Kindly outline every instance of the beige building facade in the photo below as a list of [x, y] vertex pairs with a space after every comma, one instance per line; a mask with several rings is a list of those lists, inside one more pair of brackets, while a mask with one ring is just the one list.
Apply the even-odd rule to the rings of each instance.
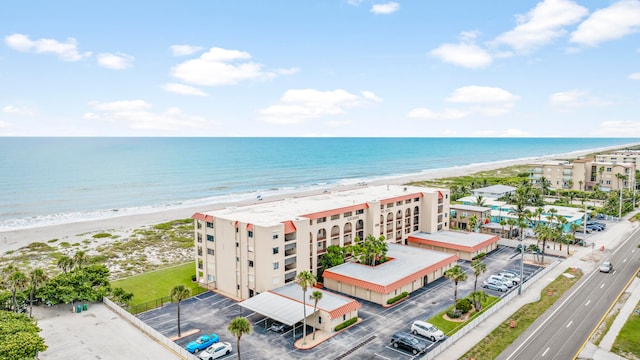
[[[543, 178], [549, 181], [550, 188], [554, 189], [587, 191], [592, 190], [597, 186], [600, 190], [607, 191], [616, 191], [621, 188], [626, 189], [633, 189], [636, 167], [634, 162], [602, 162], [592, 159], [578, 159], [573, 161], [557, 160], [553, 160], [534, 163], [529, 165], [529, 178], [534, 186], [540, 186]], [[602, 159], [610, 157], [603, 156]]]
[[350, 190], [270, 202], [265, 200], [256, 204], [194, 214], [196, 258], [196, 276], [200, 285], [237, 299], [246, 299], [294, 281], [299, 272], [307, 270], [317, 275], [321, 257], [330, 245], [343, 246], [353, 244], [356, 238], [362, 239], [370, 234], [376, 237], [383, 235], [389, 243], [406, 244], [406, 240], [411, 233], [419, 231], [434, 232], [449, 229], [449, 190], [406, 186], [385, 185], [381, 186], [364, 186]]

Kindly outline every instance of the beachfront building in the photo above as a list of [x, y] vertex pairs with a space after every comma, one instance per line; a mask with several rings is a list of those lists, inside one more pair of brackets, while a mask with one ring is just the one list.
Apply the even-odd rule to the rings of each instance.
[[637, 166], [640, 164], [640, 150], [619, 150], [606, 154], [602, 154], [596, 155], [595, 160], [596, 162], [617, 164], [620, 163], [631, 163]]
[[201, 285], [235, 299], [245, 299], [292, 282], [300, 271], [308, 270], [317, 275], [321, 258], [329, 245], [344, 246], [353, 244], [356, 238], [363, 239], [370, 234], [376, 237], [384, 236], [387, 242], [404, 244], [411, 233], [419, 231], [434, 232], [449, 229], [449, 191], [444, 189], [434, 189], [406, 186], [387, 185], [383, 186], [364, 186], [349, 190], [275, 201], [264, 200], [256, 204], [194, 214], [197, 279]]
[[616, 191], [621, 188], [628, 189], [632, 189], [636, 168], [635, 163], [631, 162], [608, 162], [594, 161], [594, 159], [578, 159], [573, 161], [559, 160], [552, 160], [539, 162], [529, 165], [529, 178], [534, 186], [540, 186], [543, 178], [547, 180], [551, 189], [578, 190], [582, 191], [593, 190], [596, 186], [603, 191]]
[[[491, 216], [491, 207], [488, 207], [471, 205], [451, 204], [450, 207], [450, 228], [453, 229], [474, 231], [483, 224], [490, 222]], [[475, 216], [475, 228], [471, 228], [470, 222]]]
[[[306, 323], [316, 329], [325, 331], [330, 334], [334, 333], [336, 326], [348, 320], [358, 317], [358, 310], [362, 305], [356, 300], [320, 288], [308, 288], [306, 294]], [[287, 326], [294, 326], [305, 318], [305, 309], [302, 301], [304, 294], [301, 287], [294, 282], [259, 294], [239, 303], [240, 306], [254, 312], [258, 313]], [[307, 298], [314, 291], [322, 292], [322, 297], [317, 303], [316, 312], [314, 312], [314, 301]], [[270, 326], [265, 322], [264, 327]]]
[[413, 247], [435, 251], [448, 254], [452, 254], [463, 260], [471, 261], [476, 256], [483, 253], [489, 253], [498, 247], [499, 236], [482, 233], [470, 232], [448, 231], [442, 231], [435, 233], [429, 233], [421, 232], [412, 234], [408, 239], [408, 244]]
[[517, 188], [510, 186], [499, 184], [493, 185], [486, 187], [474, 189], [471, 190], [471, 195], [477, 197], [481, 196], [485, 198], [497, 199], [505, 196], [511, 194], [515, 194]]
[[348, 262], [325, 270], [323, 274], [325, 287], [329, 289], [361, 299], [373, 302], [383, 306], [389, 306], [386, 301], [405, 292], [411, 293], [442, 277], [445, 271], [454, 266], [458, 258], [456, 255], [435, 251], [419, 249], [404, 245], [389, 243], [387, 255], [389, 260], [376, 266], [371, 266], [352, 262]]

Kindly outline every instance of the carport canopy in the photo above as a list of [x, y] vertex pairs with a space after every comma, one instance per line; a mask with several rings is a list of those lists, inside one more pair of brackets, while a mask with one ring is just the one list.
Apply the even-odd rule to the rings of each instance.
[[[270, 292], [265, 292], [238, 303], [242, 307], [261, 314], [291, 327], [304, 319], [304, 312], [302, 303], [280, 295]], [[313, 314], [314, 310], [313, 306], [306, 305], [306, 315], [309, 316]]]

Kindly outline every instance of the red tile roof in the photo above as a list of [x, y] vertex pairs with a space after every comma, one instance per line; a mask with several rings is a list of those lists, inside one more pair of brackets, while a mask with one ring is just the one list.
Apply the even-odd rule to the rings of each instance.
[[361, 203], [363, 204], [358, 204], [350, 206], [339, 208], [313, 213], [302, 215], [303, 217], [311, 219], [315, 219], [324, 217], [328, 217], [332, 215], [340, 214], [346, 212], [359, 210], [368, 208], [368, 203]]
[[196, 213], [190, 217], [197, 220], [200, 220], [212, 222], [214, 221], [214, 217], [213, 216], [200, 213]]
[[420, 198], [424, 197], [424, 194], [420, 192], [421, 193], [413, 193], [386, 199], [381, 200], [380, 203], [381, 205], [385, 205], [389, 203], [395, 203], [393, 202], [408, 200], [406, 199]]
[[294, 223], [290, 220], [282, 222], [284, 225], [284, 233], [287, 234], [291, 233], [295, 233], [297, 230]]

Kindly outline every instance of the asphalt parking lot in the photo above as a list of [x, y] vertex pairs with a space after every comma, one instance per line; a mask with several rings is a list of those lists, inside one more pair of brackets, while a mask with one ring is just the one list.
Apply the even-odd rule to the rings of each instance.
[[[411, 324], [416, 320], [426, 320], [453, 304], [454, 285], [452, 281], [442, 278], [413, 293], [408, 299], [391, 308], [383, 308], [379, 305], [360, 300], [362, 307], [359, 311], [361, 322], [311, 349], [303, 351], [294, 348], [293, 342], [302, 336], [302, 325], [298, 324], [295, 328], [287, 327], [281, 333], [268, 330], [272, 321], [259, 314], [244, 309], [232, 300], [211, 292], [204, 293], [181, 302], [181, 329], [183, 333], [198, 331], [175, 342], [182, 346], [206, 333], [216, 333], [222, 341], [230, 342], [233, 346], [233, 353], [225, 358], [234, 358], [236, 354], [236, 339], [227, 330], [228, 323], [236, 316], [245, 316], [255, 325], [251, 334], [243, 336], [241, 343], [242, 357], [249, 359], [340, 359], [348, 354], [350, 359], [420, 359], [424, 354], [413, 355], [409, 352], [391, 346], [390, 340], [393, 333], [397, 331], [409, 332]], [[137, 315], [140, 319], [167, 337], [177, 336], [177, 304], [171, 304]], [[505, 269], [520, 270], [520, 256], [514, 257], [514, 248], [502, 247], [487, 256], [484, 260], [488, 270], [478, 277], [478, 290], [486, 278]], [[469, 262], [459, 261], [460, 266], [467, 272], [467, 280], [458, 284], [458, 299], [473, 291], [474, 276]], [[542, 268], [524, 263], [525, 281]], [[491, 296], [503, 296], [505, 293], [484, 289]], [[417, 336], [431, 348], [437, 345], [424, 338]], [[516, 291], [517, 286], [509, 290]]]

